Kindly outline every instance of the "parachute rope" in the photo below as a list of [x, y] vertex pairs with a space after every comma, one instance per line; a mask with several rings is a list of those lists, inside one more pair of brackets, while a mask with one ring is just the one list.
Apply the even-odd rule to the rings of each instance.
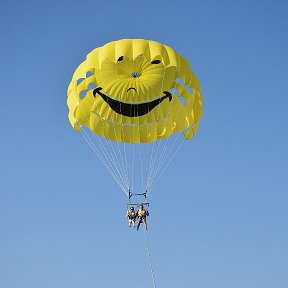
[[159, 179], [164, 173], [168, 167], [170, 163], [171, 163], [175, 156], [182, 146], [185, 140], [183, 140], [180, 145], [179, 145], [177, 149], [172, 156], [168, 161], [167, 163], [161, 171], [161, 172], [158, 176], [158, 178], [153, 180], [153, 182], [152, 182], [150, 187], [149, 188], [151, 192], [152, 188], [152, 185], [156, 184], [156, 183]]
[[[110, 163], [105, 162], [105, 161], [101, 155], [96, 148], [94, 143], [93, 142], [84, 130], [83, 129], [83, 134], [81, 133], [84, 139], [92, 149], [92, 150], [100, 160], [103, 164], [107, 170], [109, 172], [116, 182], [128, 197], [127, 189], [123, 184], [119, 178], [117, 176], [113, 170], [113, 166]], [[108, 165], [110, 164], [110, 166]]]
[[147, 233], [146, 229], [142, 229], [144, 230], [145, 248], [146, 246], [147, 255], [149, 266], [149, 267], [151, 274], [153, 286], [155, 288], [157, 287], [156, 284], [154, 270], [152, 265], [152, 261], [151, 256], [149, 245], [147, 234]]
[[140, 165], [141, 172], [141, 176], [142, 188], [143, 194], [145, 190], [144, 191], [145, 187], [144, 189], [144, 178], [143, 165], [143, 161], [142, 152], [141, 145], [139, 142], [140, 154], [140, 160], [141, 166]]
[[[148, 182], [147, 188], [150, 192], [152, 189], [152, 185], [156, 183], [158, 179], [162, 176], [174, 158], [177, 153], [180, 149], [185, 141], [183, 138], [180, 143], [181, 144], [177, 143], [177, 140], [179, 140], [179, 135], [181, 134], [178, 134], [173, 143], [170, 147], [169, 151], [166, 153], [165, 153], [168, 147], [168, 145], [167, 144], [163, 150], [164, 151], [161, 156], [158, 162], [158, 164], [151, 178], [149, 184]], [[172, 154], [171, 154], [174, 149], [174, 145], [175, 147], [176, 151]]]
[[[123, 173], [120, 172], [116, 162], [112, 154], [108, 152], [108, 143], [106, 149], [105, 145], [105, 141], [103, 142], [101, 141], [100, 136], [97, 135], [98, 145], [103, 154], [104, 158], [103, 158], [99, 152], [99, 149], [95, 148], [97, 147], [95, 143], [89, 136], [85, 130], [86, 129], [82, 127], [82, 135], [86, 141], [90, 146], [95, 153], [119, 185], [124, 191], [127, 196], [128, 185], [127, 187], [127, 182], [123, 177]], [[93, 134], [90, 130], [90, 134], [92, 135], [92, 138], [95, 138], [95, 134]], [[85, 138], [86, 138], [90, 139], [89, 140], [88, 142]], [[124, 188], [122, 187], [126, 187], [126, 189]], [[117, 158], [116, 154], [115, 157]], [[107, 168], [108, 166], [110, 169]]]

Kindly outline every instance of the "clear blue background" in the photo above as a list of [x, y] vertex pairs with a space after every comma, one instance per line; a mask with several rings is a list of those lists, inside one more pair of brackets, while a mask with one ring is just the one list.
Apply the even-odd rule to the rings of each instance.
[[183, 147], [151, 195], [150, 227], [148, 235], [152, 260], [158, 287], [241, 288], [288, 288], [288, 195], [288, 161], [287, 152], [288, 142], [287, 97], [288, 5], [286, 1], [147, 1], [10, 1], [0, 2], [0, 81], [1, 85], [0, 124], [0, 288], [71, 288], [114, 287], [123, 288], [129, 286], [153, 287], [142, 233], [129, 230], [125, 218], [125, 196], [102, 167], [80, 135], [72, 129], [67, 119], [66, 90], [74, 70], [91, 50], [110, 41], [125, 38], [139, 38], [152, 39], [169, 45], [186, 57], [200, 80], [204, 99], [204, 112], [196, 138]]

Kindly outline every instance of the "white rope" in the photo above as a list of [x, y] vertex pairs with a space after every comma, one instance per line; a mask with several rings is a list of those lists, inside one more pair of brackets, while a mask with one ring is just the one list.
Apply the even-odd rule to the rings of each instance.
[[140, 163], [141, 167], [140, 165], [141, 171], [141, 177], [142, 189], [142, 193], [143, 193], [145, 192], [144, 187], [144, 177], [143, 166], [142, 151], [142, 146], [139, 142], [140, 154]]
[[[98, 145], [110, 166], [119, 180], [122, 184], [123, 186], [127, 186], [127, 182], [123, 176], [116, 163], [115, 159], [116, 155], [114, 155], [110, 152], [108, 152], [113, 150], [111, 148], [109, 151], [109, 146], [107, 143], [105, 148], [105, 143], [110, 141], [106, 139], [102, 138], [96, 134], [92, 133], [93, 138], [98, 140]], [[96, 137], [97, 135], [97, 139]]]
[[160, 174], [157, 179], [153, 180], [153, 182], [151, 182], [149, 189], [148, 187], [149, 191], [152, 191], [152, 185], [155, 185], [158, 180], [159, 180], [166, 170], [169, 165], [172, 161], [177, 153], [180, 149], [185, 141], [186, 140], [182, 140], [181, 144], [179, 145], [177, 149], [172, 156]]
[[[105, 147], [105, 141], [109, 141], [105, 139], [100, 139], [100, 136], [97, 135], [97, 139], [94, 133], [92, 133], [92, 131], [88, 130], [90, 131], [93, 137], [93, 138], [98, 140], [98, 145], [103, 154], [104, 158], [105, 157], [107, 164], [113, 172], [115, 176], [118, 180], [123, 186], [127, 187], [127, 184], [121, 173], [118, 168], [115, 164], [114, 156], [106, 150], [109, 149]], [[89, 138], [91, 142], [96, 150], [97, 144], [94, 144], [95, 142]], [[83, 132], [87, 135], [85, 136], [89, 137], [83, 128], [82, 126]]]
[[[133, 150], [132, 155], [131, 170], [131, 181], [132, 193], [134, 190], [134, 155], [135, 145], [132, 144], [132, 152]], [[134, 137], [134, 128], [133, 130], [133, 139]]]
[[144, 236], [146, 248], [148, 261], [151, 274], [153, 286], [155, 288], [157, 287], [156, 284], [155, 278], [154, 271], [152, 264], [152, 261], [150, 252], [148, 240], [146, 230], [144, 227], [143, 231], [144, 229]]
[[[167, 145], [165, 145], [162, 151], [161, 155], [158, 160], [158, 164], [154, 170], [153, 172], [154, 172], [151, 177], [151, 180], [149, 184], [152, 184], [154, 180], [161, 171], [162, 171], [163, 167], [167, 167], [165, 165], [165, 163], [169, 163], [167, 162], [168, 160], [170, 164], [171, 163], [171, 159], [170, 156], [172, 151], [173, 151], [175, 145], [180, 136], [182, 136], [182, 133], [179, 132], [175, 138], [175, 139], [172, 145], [170, 145], [170, 148], [166, 154], [166, 152], [169, 146]], [[170, 143], [171, 138], [167, 139], [166, 144], [167, 144], [169, 140]], [[181, 145], [183, 144], [181, 141], [179, 145]], [[185, 141], [183, 140], [182, 140], [183, 142]], [[169, 157], [170, 158], [170, 162], [169, 159]]]
[[88, 135], [84, 133], [82, 134], [81, 134], [85, 140], [92, 149], [92, 150], [97, 156], [101, 161], [111, 175], [114, 179], [116, 182], [128, 197], [127, 190], [125, 188], [114, 173], [111, 169], [103, 159], [96, 148], [94, 144], [91, 140]]
[[[128, 184], [127, 182], [128, 186], [129, 188], [130, 186], [130, 180], [128, 174], [128, 163], [127, 159], [126, 146], [127, 145], [124, 141], [122, 144], [122, 145], [124, 153], [125, 165], [127, 178]], [[123, 129], [122, 131], [123, 135], [124, 135]]]

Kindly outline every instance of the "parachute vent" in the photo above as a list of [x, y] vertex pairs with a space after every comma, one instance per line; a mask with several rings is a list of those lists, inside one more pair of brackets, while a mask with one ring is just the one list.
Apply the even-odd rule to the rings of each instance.
[[139, 72], [134, 72], [132, 74], [131, 72], [131, 76], [134, 78], [137, 78], [141, 76]]

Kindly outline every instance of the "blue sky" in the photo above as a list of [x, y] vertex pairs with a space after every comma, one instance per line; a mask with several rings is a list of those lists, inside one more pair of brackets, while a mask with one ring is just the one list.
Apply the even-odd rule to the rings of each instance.
[[8, 1], [1, 3], [0, 16], [0, 80], [1, 84], [0, 161], [0, 288], [59, 288], [126, 287], [130, 284], [139, 288], [152, 287], [143, 233], [129, 230], [124, 217], [127, 199], [98, 161], [80, 135], [72, 129], [67, 117], [66, 90], [74, 70], [91, 50], [108, 42], [124, 38], [140, 38], [151, 39], [167, 44], [187, 58], [200, 81], [204, 100], [204, 112], [196, 138], [184, 145], [151, 194], [148, 240], [158, 287], [236, 288], [240, 287], [283, 288], [288, 286], [288, 218], [287, 201], [288, 141], [287, 98], [288, 4], [283, 1], [113, 1]]

